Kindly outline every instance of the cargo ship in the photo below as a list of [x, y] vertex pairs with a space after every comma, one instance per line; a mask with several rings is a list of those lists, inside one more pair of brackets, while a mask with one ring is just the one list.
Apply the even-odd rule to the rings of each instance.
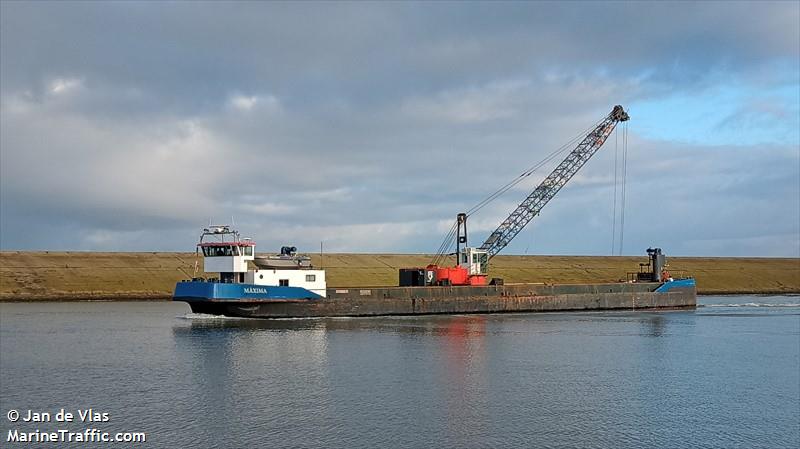
[[[436, 268], [400, 269], [398, 281], [403, 286], [364, 288], [327, 288], [324, 270], [311, 266], [309, 257], [296, 254], [295, 247], [284, 247], [279, 254], [260, 257], [255, 255], [255, 241], [239, 238], [239, 233], [228, 226], [219, 226], [205, 230], [198, 246], [198, 254], [202, 254], [205, 275], [177, 283], [173, 299], [188, 303], [194, 313], [254, 318], [292, 318], [360, 316], [493, 313], [623, 309], [627, 310], [683, 308], [696, 306], [696, 286], [693, 278], [672, 278], [666, 271], [666, 258], [659, 248], [648, 249], [648, 262], [640, 265], [638, 272], [628, 274], [625, 281], [614, 283], [576, 284], [505, 284], [497, 279], [487, 285], [449, 285], [435, 279]], [[211, 236], [218, 237], [217, 241], [202, 241]]]
[[[696, 303], [695, 280], [689, 277], [676, 280], [666, 272], [666, 258], [659, 248], [648, 249], [649, 261], [621, 282], [613, 283], [548, 285], [540, 284], [505, 285], [502, 279], [488, 277], [489, 261], [522, 230], [601, 147], [619, 123], [627, 121], [630, 117], [619, 104], [597, 123], [562, 161], [517, 207], [479, 247], [469, 247], [467, 237], [467, 220], [469, 216], [532, 174], [534, 170], [566, 149], [566, 145], [464, 213], [460, 212], [432, 262], [425, 267], [400, 269], [398, 287], [356, 288], [327, 288], [324, 270], [312, 268], [309, 257], [298, 255], [295, 247], [284, 246], [279, 254], [255, 257], [255, 242], [241, 237], [231, 226], [212, 226], [204, 230], [197, 247], [198, 255], [202, 252], [205, 272], [213, 275], [179, 282], [175, 287], [174, 300], [188, 302], [193, 312], [240, 317], [274, 318], [483, 313], [695, 307]], [[441, 266], [448, 256], [455, 256], [455, 266]], [[455, 244], [455, 253], [448, 252]]]

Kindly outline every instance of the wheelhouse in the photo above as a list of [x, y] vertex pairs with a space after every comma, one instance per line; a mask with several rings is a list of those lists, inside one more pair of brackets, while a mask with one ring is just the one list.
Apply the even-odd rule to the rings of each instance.
[[198, 246], [204, 257], [223, 257], [246, 256], [254, 256], [254, 250], [255, 244], [251, 242], [221, 243], [210, 242], [208, 243], [199, 244]]
[[244, 282], [244, 275], [248, 270], [248, 262], [254, 260], [255, 248], [255, 242], [249, 239], [241, 239], [239, 232], [226, 225], [221, 226], [212, 226], [204, 229], [197, 247], [198, 252], [202, 253], [204, 261], [204, 272], [220, 273], [220, 279], [229, 280], [236, 282]]

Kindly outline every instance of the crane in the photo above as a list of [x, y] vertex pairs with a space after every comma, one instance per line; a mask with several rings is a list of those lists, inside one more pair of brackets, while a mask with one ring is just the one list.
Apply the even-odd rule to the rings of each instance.
[[467, 246], [467, 213], [458, 214], [456, 222], [456, 249], [457, 265], [453, 267], [443, 267], [433, 264], [426, 267], [425, 285], [487, 285], [488, 261], [504, 248], [540, 213], [543, 208], [603, 145], [619, 123], [629, 120], [629, 116], [622, 106], [616, 105], [611, 112], [594, 127], [550, 174], [535, 188], [487, 238], [481, 246], [476, 248]]

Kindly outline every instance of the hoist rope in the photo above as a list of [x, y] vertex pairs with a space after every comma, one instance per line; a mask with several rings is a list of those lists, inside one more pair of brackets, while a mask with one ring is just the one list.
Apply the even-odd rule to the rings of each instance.
[[614, 164], [614, 177], [613, 200], [612, 223], [612, 231], [611, 254], [613, 256], [615, 252], [616, 244], [616, 230], [617, 208], [617, 201], [618, 193], [617, 195], [618, 175], [618, 151], [619, 133], [618, 129], [615, 129], [615, 141]]
[[624, 235], [625, 211], [626, 195], [627, 160], [628, 140], [628, 127], [627, 122], [623, 126], [623, 147], [622, 151], [623, 155], [622, 160], [622, 170], [621, 193], [620, 218], [619, 255], [622, 255], [623, 251]]

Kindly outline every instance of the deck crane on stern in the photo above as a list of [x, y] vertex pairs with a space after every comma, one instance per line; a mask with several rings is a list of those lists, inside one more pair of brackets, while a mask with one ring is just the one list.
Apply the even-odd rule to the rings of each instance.
[[[488, 262], [512, 241], [533, 218], [539, 214], [542, 209], [603, 145], [619, 123], [629, 120], [629, 116], [622, 106], [616, 105], [611, 112], [592, 129], [555, 169], [534, 189], [488, 237], [480, 247], [468, 247], [466, 226], [468, 214], [464, 213], [458, 214], [456, 224], [456, 251], [457, 265], [452, 267], [442, 267], [434, 263], [426, 267], [423, 285], [487, 285]], [[421, 285], [414, 282], [406, 281], [406, 285]], [[404, 276], [401, 269], [401, 285]]]

